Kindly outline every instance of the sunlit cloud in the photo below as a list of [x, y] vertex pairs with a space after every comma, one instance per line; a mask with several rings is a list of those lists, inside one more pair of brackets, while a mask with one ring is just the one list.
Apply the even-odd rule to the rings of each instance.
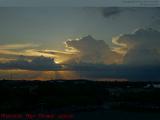
[[39, 51], [35, 49], [27, 49], [29, 50], [25, 50], [24, 53], [25, 56], [39, 56], [52, 57], [56, 57], [54, 55], [50, 54], [44, 52], [44, 53]]
[[[4, 61], [6, 61], [5, 59], [9, 59], [7, 60], [11, 59], [15, 59], [19, 56], [21, 56], [21, 55], [30, 57], [34, 56], [38, 56], [37, 52], [36, 54], [32, 51], [30, 51], [34, 48], [36, 48], [40, 45], [32, 44], [3, 44], [5, 45], [0, 45], [0, 55], [1, 59], [4, 59]], [[2, 60], [0, 61], [3, 62]]]
[[17, 60], [13, 58], [0, 58], [0, 63], [6, 63], [7, 62]]
[[5, 45], [0, 45], [0, 50], [13, 50], [20, 49], [33, 48], [37, 47], [40, 45], [32, 44], [3, 44]]
[[66, 48], [70, 50], [67, 51], [75, 51], [76, 54], [77, 52], [77, 57], [78, 63], [91, 63], [98, 64], [96, 63], [101, 64], [117, 64], [117, 62], [119, 63], [118, 57], [119, 59], [119, 54], [111, 50], [111, 49], [108, 44], [106, 44], [104, 40], [97, 40], [91, 36], [89, 34], [88, 36], [82, 37], [82, 38], [77, 40], [77, 39], [70, 40], [66, 41]]
[[23, 54], [23, 52], [19, 52], [11, 50], [0, 50], [0, 55], [19, 55]]
[[159, 65], [160, 63], [160, 47], [159, 49], [160, 43], [160, 32], [154, 29], [150, 28], [141, 28], [139, 29], [135, 29], [137, 30], [131, 33], [127, 34], [125, 34], [120, 36], [116, 39], [114, 40], [113, 38], [112, 42], [116, 45], [119, 46], [114, 48], [115, 51], [125, 53], [124, 55], [123, 62], [124, 64], [137, 65], [152, 65], [156, 64]]
[[[158, 31], [151, 29], [139, 29], [129, 34], [122, 34], [112, 38], [112, 42], [114, 46], [112, 48], [107, 44], [106, 44], [104, 40], [97, 40], [91, 36], [87, 36], [80, 38], [70, 39], [65, 42], [64, 50], [62, 51], [51, 49], [39, 49], [38, 45], [26, 44], [19, 44], [1, 45], [0, 54], [1, 59], [0, 60], [0, 65], [1, 69], [16, 69], [44, 71], [71, 70], [83, 69], [81, 65], [85, 65], [89, 64], [87, 69], [91, 68], [96, 69], [92, 64], [100, 64], [104, 65], [123, 64], [129, 63], [135, 60], [134, 62], [138, 63], [140, 53], [141, 61], [148, 60], [152, 65], [153, 61], [159, 61], [160, 50], [159, 47], [159, 41], [160, 36]], [[22, 57], [24, 59], [18, 59]], [[75, 66], [79, 64], [80, 66]], [[134, 53], [138, 51], [138, 53]]]
[[122, 56], [120, 53], [116, 52], [109, 47], [103, 40], [97, 40], [95, 39], [91, 36], [84, 36], [86, 37], [71, 39], [67, 39], [69, 40], [65, 41], [65, 49], [64, 51], [50, 50], [39, 50], [37, 54], [45, 55], [46, 53], [46, 56], [53, 57], [55, 58], [55, 62], [59, 64], [79, 64], [83, 63], [104, 64], [117, 64], [122, 63]]
[[12, 70], [0, 70], [0, 79], [4, 79], [15, 80], [53, 80], [54, 78], [54, 71], [39, 71], [25, 70], [16, 69]]
[[112, 50], [113, 51], [117, 53], [122, 54], [124, 56], [127, 52], [128, 47], [127, 44], [118, 42], [118, 41], [121, 36], [122, 35], [115, 37], [112, 38], [112, 43], [117, 47], [113, 47]]
[[38, 50], [40, 51], [36, 51], [45, 56], [46, 53], [46, 56], [54, 57], [56, 63], [59, 64], [63, 64], [67, 63], [75, 58], [76, 54], [77, 53], [64, 51], [52, 50]]

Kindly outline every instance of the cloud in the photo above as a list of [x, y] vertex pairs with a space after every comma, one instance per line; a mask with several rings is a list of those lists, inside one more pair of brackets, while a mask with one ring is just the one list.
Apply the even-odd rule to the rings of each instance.
[[32, 44], [3, 44], [5, 45], [0, 45], [0, 50], [13, 50], [20, 49], [33, 48], [38, 47], [38, 45]]
[[50, 50], [40, 50], [36, 52], [39, 52], [41, 54], [45, 55], [45, 54], [49, 56], [51, 55], [52, 56], [55, 58], [55, 62], [59, 64], [66, 64], [73, 63], [71, 64], [75, 63], [76, 59], [75, 61], [77, 55], [76, 54], [76, 53], [70, 51], [68, 52], [69, 51], [64, 51]]
[[34, 55], [30, 53], [32, 52], [27, 51], [32, 49], [39, 46], [35, 44], [2, 44], [4, 45], [0, 45], [0, 57], [3, 58], [3, 57], [12, 58], [14, 57], [15, 58], [21, 55], [28, 56]]
[[0, 58], [0, 63], [3, 63], [8, 62], [16, 59], [12, 58]]
[[61, 66], [56, 64], [55, 63], [53, 58], [49, 58], [42, 56], [32, 58], [34, 59], [29, 59], [24, 56], [18, 56], [20, 57], [15, 60], [3, 63], [0, 64], [0, 69], [21, 69], [30, 70], [45, 71], [53, 70], [57, 70], [61, 68]]
[[132, 13], [138, 13], [136, 14], [141, 13], [143, 14], [141, 15], [145, 15], [144, 16], [148, 13], [151, 13], [147, 15], [153, 18], [151, 19], [157, 19], [159, 17], [159, 13], [160, 9], [157, 7], [152, 8], [151, 6], [151, 8], [143, 7], [105, 7], [100, 10], [102, 10], [101, 12], [104, 17], [109, 18], [115, 16], [117, 16], [123, 13], [127, 13], [126, 12], [133, 15], [137, 15]]
[[[131, 7], [104, 7], [106, 8], [102, 8], [102, 15], [107, 18], [108, 18], [119, 15], [122, 13], [127, 12], [135, 12], [139, 11], [137, 12], [144, 10], [146, 10], [146, 8]], [[142, 10], [139, 10], [140, 9]]]
[[18, 58], [18, 57], [23, 55], [24, 56], [28, 58], [34, 58], [40, 56], [50, 57], [54, 58], [54, 56], [50, 54], [40, 53], [37, 48], [40, 46], [35, 44], [31, 44], [27, 43], [29, 44], [8, 44], [0, 45], [0, 58], [1, 58], [0, 62], [4, 62], [10, 60], [14, 60]]
[[119, 55], [111, 50], [107, 44], [106, 44], [104, 40], [97, 40], [92, 37], [93, 36], [88, 35], [88, 36], [82, 38], [78, 40], [69, 40], [64, 43], [66, 43], [66, 47], [68, 51], [72, 51], [73, 53], [73, 50], [76, 54], [77, 55], [77, 59], [78, 63], [94, 63], [109, 64], [113, 64], [117, 63], [119, 59], [115, 59], [120, 56]]
[[20, 52], [14, 51], [12, 50], [0, 50], [0, 55], [20, 55], [22, 53]]
[[101, 12], [102, 15], [106, 18], [114, 18], [112, 17], [119, 19], [121, 15], [122, 17], [122, 14], [125, 19], [127, 17], [125, 16], [131, 15], [135, 17], [135, 18], [140, 16], [144, 16], [144, 18], [147, 17], [148, 21], [148, 25], [146, 26], [150, 27], [159, 28], [160, 26], [160, 16], [159, 11], [160, 13], [160, 8], [158, 7], [105, 7], [103, 8], [102, 8], [100, 12]]
[[111, 50], [107, 44], [106, 44], [104, 40], [97, 40], [92, 37], [92, 36], [89, 35], [78, 39], [72, 39], [74, 40], [68, 39], [70, 40], [65, 41], [65, 51], [47, 50], [41, 50], [37, 51], [37, 52], [50, 55], [53, 55], [55, 59], [56, 63], [65, 64], [79, 64], [83, 63], [100, 64], [116, 64], [121, 62], [121, 54], [115, 52]]
[[49, 50], [41, 50], [36, 48], [40, 45], [30, 44], [3, 44], [5, 45], [0, 45], [1, 49], [0, 47], [0, 63], [4, 63], [9, 61], [13, 61], [19, 58], [19, 56], [23, 56], [25, 58], [30, 59], [34, 59], [40, 56], [48, 57], [49, 58], [53, 58], [55, 62], [59, 64], [62, 63], [71, 63], [73, 61], [75, 54], [70, 52], [63, 51]]
[[160, 32], [151, 28], [148, 28], [144, 29], [137, 29], [135, 32], [128, 34], [121, 35], [115, 40], [112, 42], [115, 43], [118, 47], [118, 48], [125, 51], [124, 60], [124, 64], [128, 64], [135, 65], [135, 64], [140, 65], [147, 65], [160, 64], [160, 47], [159, 49], [160, 43]]
[[32, 44], [3, 44], [5, 45], [0, 45], [0, 55], [20, 55], [24, 54], [25, 51], [31, 49], [32, 49], [39, 46], [40, 45]]
[[102, 9], [102, 13], [104, 17], [109, 17], [120, 14], [122, 12], [126, 9], [118, 7], [117, 7], [107, 7]]

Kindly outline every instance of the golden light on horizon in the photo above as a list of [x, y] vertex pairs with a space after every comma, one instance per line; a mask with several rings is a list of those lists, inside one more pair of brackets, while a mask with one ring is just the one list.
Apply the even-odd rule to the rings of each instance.
[[55, 59], [54, 61], [56, 64], [60, 64], [63, 63], [63, 60], [59, 59]]
[[78, 73], [74, 71], [54, 71], [54, 72], [53, 76], [55, 80], [57, 79], [70, 80], [74, 79], [78, 79], [79, 77]]

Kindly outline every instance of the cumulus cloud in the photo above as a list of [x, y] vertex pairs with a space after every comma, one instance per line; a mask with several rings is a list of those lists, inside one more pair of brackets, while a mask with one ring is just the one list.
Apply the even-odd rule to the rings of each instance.
[[118, 63], [119, 61], [119, 59], [116, 59], [120, 56], [117, 53], [113, 52], [110, 48], [105, 42], [104, 40], [97, 40], [92, 37], [93, 36], [88, 35], [88, 36], [82, 38], [78, 40], [69, 40], [65, 42], [66, 44], [66, 46], [68, 50], [69, 52], [69, 50], [74, 51], [77, 53], [77, 59], [79, 63], [96, 63], [111, 64]]
[[34, 59], [29, 59], [24, 56], [18, 56], [20, 57], [15, 60], [11, 61], [10, 61], [3, 63], [0, 64], [0, 69], [20, 69], [31, 70], [46, 71], [53, 70], [57, 70], [61, 68], [61, 66], [56, 64], [55, 63], [53, 58], [49, 58], [42, 56], [32, 58]]
[[115, 40], [114, 39], [113, 43], [116, 43], [117, 46], [120, 46], [118, 48], [124, 51], [125, 51], [124, 60], [124, 64], [130, 64], [134, 65], [136, 64], [143, 65], [147, 65], [160, 64], [160, 47], [159, 49], [160, 43], [160, 32], [151, 28], [146, 28], [148, 29], [138, 29], [132, 33], [131, 34], [127, 34], [121, 35]]
[[36, 52], [38, 52], [50, 55], [53, 55], [55, 59], [56, 63], [65, 64], [81, 64], [85, 63], [94, 64], [114, 64], [121, 63], [121, 56], [120, 54], [113, 51], [110, 48], [105, 42], [104, 40], [97, 40], [92, 37], [92, 36], [89, 35], [78, 39], [72, 39], [74, 40], [68, 39], [70, 40], [65, 41], [65, 51], [46, 50], [40, 50]]

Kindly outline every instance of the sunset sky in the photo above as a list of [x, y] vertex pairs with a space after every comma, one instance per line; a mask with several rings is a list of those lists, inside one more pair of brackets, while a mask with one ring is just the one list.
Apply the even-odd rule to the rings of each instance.
[[[160, 80], [159, 74], [160, 56], [160, 8], [142, 7], [141, 8], [135, 7], [0, 7], [0, 79], [23, 79], [32, 80], [36, 79], [40, 80], [57, 79], [76, 79], [80, 78], [85, 79], [92, 79], [101, 80], [117, 78], [120, 79], [125, 80], [134, 76], [134, 79], [142, 79], [146, 73], [144, 71], [149, 68], [153, 73], [146, 71], [152, 75], [148, 77], [149, 79], [154, 76], [156, 80]], [[137, 69], [142, 73], [140, 78], [137, 78]]]

